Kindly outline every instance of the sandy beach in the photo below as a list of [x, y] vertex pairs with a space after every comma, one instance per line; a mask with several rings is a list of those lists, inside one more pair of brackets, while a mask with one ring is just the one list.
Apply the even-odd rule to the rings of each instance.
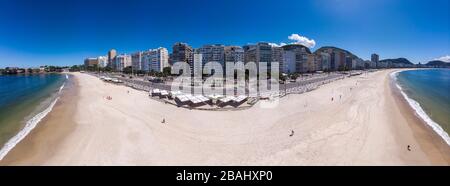
[[[303, 94], [286, 96], [280, 100], [280, 105], [273, 109], [260, 108], [258, 104], [249, 109], [237, 111], [204, 111], [179, 108], [150, 99], [148, 93], [121, 86], [106, 83], [90, 75], [78, 73], [72, 73], [73, 87], [68, 88], [51, 113], [22, 141], [0, 162], [1, 165], [450, 165], [450, 147], [419, 119], [391, 84], [389, 73], [396, 70], [384, 70], [344, 79], [323, 86], [316, 90]], [[412, 151], [406, 150], [409, 144]], [[292, 129], [296, 134], [290, 136]], [[105, 99], [111, 95], [112, 100]], [[160, 123], [164, 118], [166, 123]]]

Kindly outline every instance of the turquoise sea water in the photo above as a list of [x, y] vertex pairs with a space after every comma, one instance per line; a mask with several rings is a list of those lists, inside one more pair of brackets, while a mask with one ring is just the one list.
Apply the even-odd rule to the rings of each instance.
[[49, 108], [57, 97], [59, 91], [65, 80], [65, 76], [60, 74], [36, 74], [34, 75], [0, 75], [0, 146], [1, 150], [0, 157], [4, 152], [5, 144], [12, 138], [22, 131], [26, 125], [30, 125], [39, 121], [40, 119], [35, 117], [38, 115], [45, 116], [44, 111]]
[[450, 133], [450, 69], [429, 69], [427, 70], [413, 70], [400, 72], [397, 77], [397, 80], [403, 91], [407, 96], [417, 102], [429, 118], [440, 126], [446, 133]]

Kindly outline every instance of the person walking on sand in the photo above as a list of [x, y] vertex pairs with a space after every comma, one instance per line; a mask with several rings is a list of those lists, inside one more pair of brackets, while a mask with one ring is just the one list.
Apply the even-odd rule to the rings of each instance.
[[407, 145], [407, 150], [410, 151], [411, 151], [411, 146], [409, 145]]
[[288, 136], [292, 137], [294, 134], [294, 130], [291, 130], [291, 134]]
[[165, 121], [165, 118], [163, 118], [162, 122], [164, 125]]

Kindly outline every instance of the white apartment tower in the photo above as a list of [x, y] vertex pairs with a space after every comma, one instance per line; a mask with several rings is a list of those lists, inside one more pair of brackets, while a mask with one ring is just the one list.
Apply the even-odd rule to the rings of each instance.
[[130, 55], [122, 54], [117, 56], [116, 56], [115, 60], [114, 65], [115, 68], [113, 68], [117, 71], [123, 71], [123, 69], [132, 65], [131, 58], [131, 56]]
[[98, 65], [100, 68], [104, 68], [107, 67], [108, 63], [108, 57], [106, 56], [100, 56], [96, 59], [98, 59]]
[[166, 48], [160, 47], [160, 48], [148, 50], [149, 51], [142, 52], [141, 63], [142, 63], [141, 70], [147, 71], [162, 72], [164, 67], [169, 67], [169, 56], [168, 51]]

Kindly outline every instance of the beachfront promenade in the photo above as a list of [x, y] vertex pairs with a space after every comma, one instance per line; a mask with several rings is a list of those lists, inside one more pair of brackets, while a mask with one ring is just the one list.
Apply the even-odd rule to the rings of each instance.
[[[294, 82], [287, 81], [283, 84], [279, 84], [279, 92], [281, 93], [285, 92], [290, 93], [295, 93], [299, 92], [303, 88], [311, 87], [315, 87], [321, 84], [341, 79], [351, 74], [331, 73], [329, 74], [325, 74], [315, 75], [311, 77], [305, 78], [299, 78]], [[97, 77], [103, 76], [116, 78], [120, 80], [127, 86], [142, 90], [149, 91], [156, 89], [171, 91], [172, 85], [171, 86], [172, 81], [158, 83], [146, 81], [146, 77], [137, 77], [129, 78], [129, 76], [123, 77], [120, 75], [115, 74], [97, 73], [88, 73]], [[183, 90], [190, 90], [192, 93], [197, 92], [202, 92], [203, 86], [191, 86], [189, 87], [182, 87]], [[219, 88], [223, 88], [224, 91], [235, 87], [216, 87]], [[246, 88], [246, 93], [248, 93], [250, 89]], [[360, 73], [359, 71], [351, 73], [352, 74]], [[275, 92], [275, 90], [270, 90], [270, 92]]]
[[[269, 99], [269, 100], [282, 97], [291, 94], [300, 94], [314, 90], [322, 85], [351, 76], [362, 75], [363, 71], [353, 71], [345, 73], [324, 73], [311, 75], [288, 81], [279, 85], [277, 90], [268, 90], [260, 92], [254, 91], [255, 90], [250, 91], [248, 86], [239, 85], [237, 84], [227, 85], [219, 87], [214, 87], [217, 89], [222, 89], [224, 94], [227, 91], [235, 92], [237, 85], [246, 90], [244, 95], [238, 94], [237, 92], [233, 95], [223, 95], [210, 94], [203, 92], [203, 88], [211, 85], [181, 86], [183, 91], [176, 91], [172, 90], [172, 85], [173, 81], [160, 82], [158, 83], [149, 81], [147, 77], [135, 77], [125, 76], [121, 74], [89, 73], [89, 74], [102, 79], [106, 78], [112, 78], [124, 85], [139, 90], [149, 92], [150, 97], [163, 102], [175, 105], [179, 107], [183, 107], [191, 109], [211, 110], [234, 109], [243, 109], [251, 107], [260, 99]], [[242, 104], [246, 102], [248, 104]]]

